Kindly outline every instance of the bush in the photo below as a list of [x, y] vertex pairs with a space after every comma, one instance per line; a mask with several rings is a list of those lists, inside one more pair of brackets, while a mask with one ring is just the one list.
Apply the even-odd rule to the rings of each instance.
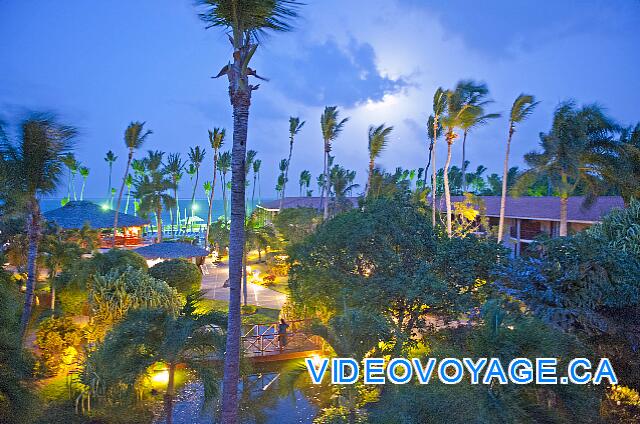
[[199, 290], [202, 279], [202, 275], [199, 268], [192, 263], [178, 259], [174, 259], [158, 263], [149, 269], [149, 275], [157, 279], [162, 280], [182, 293], [189, 293], [196, 290]]
[[96, 254], [91, 261], [96, 265], [96, 274], [103, 275], [115, 269], [124, 269], [130, 267], [146, 271], [148, 268], [146, 259], [133, 251], [113, 249], [103, 254]]
[[241, 311], [242, 315], [252, 315], [256, 313], [257, 311], [257, 306], [253, 305], [242, 305], [241, 307]]
[[267, 286], [275, 284], [276, 276], [272, 274], [269, 274], [262, 278], [264, 282]]
[[41, 373], [48, 376], [55, 375], [65, 367], [70, 365], [75, 360], [82, 337], [82, 333], [79, 327], [69, 318], [60, 318], [50, 317], [41, 322], [36, 333], [36, 343], [41, 351], [41, 356], [38, 364], [38, 368]]

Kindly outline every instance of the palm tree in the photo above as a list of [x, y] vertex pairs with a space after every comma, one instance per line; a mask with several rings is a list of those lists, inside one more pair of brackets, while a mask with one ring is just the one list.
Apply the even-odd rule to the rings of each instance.
[[133, 185], [134, 180], [133, 176], [130, 174], [128, 174], [125, 183], [127, 187], [127, 195], [124, 212], [127, 215], [130, 202], [131, 194], [131, 189]]
[[67, 196], [65, 201], [63, 198], [63, 207], [65, 203], [71, 200], [72, 191], [75, 197], [74, 177], [77, 171], [78, 166], [78, 162], [73, 154], [69, 153], [63, 157], [63, 162], [66, 167], [68, 171], [68, 179]]
[[498, 242], [501, 242], [503, 238], [505, 209], [506, 203], [508, 176], [509, 168], [508, 166], [510, 150], [510, 146], [516, 125], [527, 119], [533, 112], [538, 103], [532, 95], [520, 94], [513, 103], [510, 113], [509, 127], [503, 173], [500, 209], [498, 236]]
[[173, 153], [168, 156], [165, 168], [166, 173], [169, 175], [174, 186], [174, 196], [176, 204], [176, 211], [175, 218], [172, 213], [171, 219], [172, 237], [175, 238], [175, 219], [177, 219], [178, 227], [180, 224], [180, 211], [177, 191], [179, 182], [182, 177], [185, 164], [181, 158], [180, 153]]
[[223, 197], [223, 201], [224, 215], [225, 223], [228, 222], [227, 199], [227, 180], [226, 178], [227, 174], [231, 168], [231, 161], [232, 163], [231, 153], [227, 151], [221, 154], [218, 160], [218, 169], [221, 179], [222, 191]]
[[279, 193], [280, 197], [284, 186], [286, 182], [285, 179], [285, 174], [287, 166], [288, 166], [287, 159], [281, 159], [278, 166], [280, 173], [277, 180], [276, 188], [276, 192]]
[[459, 81], [457, 88], [463, 93], [463, 103], [479, 108], [478, 115], [462, 123], [461, 128], [463, 131], [462, 154], [462, 163], [461, 167], [462, 175], [462, 191], [466, 192], [466, 142], [469, 131], [485, 124], [491, 119], [499, 118], [501, 115], [498, 113], [492, 113], [486, 114], [483, 107], [492, 102], [485, 99], [489, 92], [487, 85], [483, 83], [478, 83], [472, 80]]
[[212, 211], [214, 196], [217, 172], [218, 154], [220, 149], [223, 145], [226, 132], [225, 128], [214, 128], [214, 131], [208, 130], [210, 144], [213, 150], [213, 179], [211, 185], [211, 189], [209, 197], [209, 205], [206, 231], [205, 238], [205, 243], [208, 243], [210, 228], [212, 221]]
[[[131, 168], [135, 176], [134, 179], [139, 179], [146, 174], [147, 170], [147, 165], [145, 160], [140, 160], [134, 159], [131, 164]], [[134, 197], [134, 215], [137, 215], [139, 203], [139, 199]], [[116, 189], [112, 188], [112, 193], [111, 198], [112, 200], [115, 194], [115, 190]]]
[[255, 197], [256, 185], [259, 185], [259, 175], [261, 164], [261, 159], [257, 159], [253, 161], [253, 179], [252, 194], [251, 203], [253, 207], [256, 203], [255, 202]]
[[585, 194], [584, 206], [590, 206], [599, 193], [599, 181], [594, 181], [590, 173], [589, 161], [593, 150], [597, 150], [600, 146], [609, 144], [614, 133], [618, 131], [618, 127], [603, 111], [598, 105], [587, 105], [578, 109], [571, 100], [560, 104], [555, 112], [551, 130], [546, 134], [540, 134], [542, 152], [533, 151], [525, 155], [525, 161], [530, 167], [520, 178], [514, 189], [518, 193], [531, 181], [535, 180], [542, 176], [547, 178], [553, 191], [560, 197], [560, 219], [559, 236], [567, 236], [567, 216], [568, 198], [573, 195], [580, 185]]
[[299, 194], [302, 198], [303, 194], [303, 187], [309, 188], [311, 180], [311, 173], [307, 170], [303, 170], [300, 175], [299, 180], [299, 186], [300, 190]]
[[151, 130], [144, 131], [145, 122], [139, 122], [137, 121], [130, 124], [125, 131], [124, 139], [128, 152], [128, 157], [124, 175], [122, 180], [115, 211], [113, 234], [113, 242], [112, 247], [115, 248], [116, 238], [118, 223], [118, 218], [122, 196], [126, 182], [126, 178], [129, 172], [129, 168], [133, 159], [134, 151], [140, 148], [146, 139], [152, 132]]
[[433, 166], [432, 175], [432, 224], [434, 228], [436, 224], [436, 197], [437, 179], [436, 156], [436, 146], [437, 140], [440, 135], [442, 125], [440, 121], [441, 117], [445, 112], [447, 99], [446, 91], [441, 87], [439, 87], [434, 94], [433, 103], [433, 117], [430, 129], [432, 134], [432, 141], [430, 146], [431, 152], [431, 158], [430, 162]]
[[210, 196], [212, 185], [211, 186], [211, 181], [208, 180], [203, 182], [203, 189], [205, 193], [205, 196], [207, 200], [208, 204], [210, 204]]
[[90, 171], [88, 167], [84, 166], [79, 166], [78, 171], [83, 180], [81, 189], [80, 198], [81, 202], [83, 200], [85, 187], [86, 185], [86, 181], [89, 175]]
[[[337, 106], [326, 106], [320, 120], [324, 146], [324, 181], [329, 182], [329, 157], [332, 147], [332, 142], [337, 139], [337, 138], [342, 131], [345, 124], [350, 118], [345, 118], [339, 121], [339, 112]], [[326, 220], [329, 214], [329, 191], [324, 184], [322, 192], [323, 206], [324, 210], [323, 215], [323, 219]]]
[[245, 169], [246, 147], [249, 111], [252, 92], [260, 86], [249, 84], [249, 77], [261, 78], [249, 65], [251, 60], [259, 45], [259, 35], [269, 31], [291, 31], [290, 21], [297, 17], [298, 0], [255, 0], [239, 2], [235, 0], [198, 0], [203, 7], [200, 17], [208, 27], [224, 27], [233, 48], [233, 60], [222, 68], [217, 77], [227, 75], [229, 83], [229, 95], [233, 110], [234, 123], [232, 180], [231, 219], [229, 257], [230, 296], [227, 347], [225, 358], [223, 392], [222, 421], [229, 424], [236, 424], [238, 420], [238, 407], [237, 388], [239, 380], [240, 331], [240, 290], [242, 275], [242, 262], [244, 245], [245, 205]]
[[444, 183], [444, 189], [446, 209], [446, 224], [448, 237], [452, 237], [451, 204], [451, 193], [449, 185], [449, 167], [451, 162], [452, 146], [458, 136], [455, 130], [469, 125], [469, 123], [480, 115], [481, 109], [477, 106], [464, 103], [464, 93], [459, 83], [455, 90], [447, 90], [446, 95], [446, 113], [441, 119], [442, 125], [445, 129], [445, 138], [447, 142], [447, 157], [443, 171]]
[[70, 266], [73, 262], [78, 260], [82, 254], [82, 250], [79, 244], [74, 242], [63, 239], [59, 231], [45, 237], [43, 241], [43, 246], [42, 250], [45, 255], [44, 263], [49, 272], [50, 296], [50, 308], [53, 312], [55, 308], [56, 297], [55, 280], [56, 275], [64, 268]]
[[286, 183], [288, 180], [288, 176], [289, 168], [292, 156], [294, 140], [295, 135], [297, 135], [304, 125], [305, 121], [301, 122], [299, 117], [289, 117], [289, 152], [286, 169], [284, 173], [284, 181], [282, 189], [282, 193], [280, 201], [280, 209], [282, 209], [284, 198], [286, 194], [285, 192], [286, 188]]
[[[175, 370], [179, 364], [186, 364], [205, 385], [205, 399], [210, 399], [220, 377], [208, 364], [212, 357], [221, 358], [224, 354], [224, 330], [227, 318], [223, 313], [216, 311], [198, 312], [202, 294], [197, 292], [188, 295], [186, 302], [176, 316], [165, 309], [139, 309], [129, 312], [122, 321], [109, 332], [104, 342], [92, 356], [91, 361], [96, 367], [99, 374], [106, 382], [131, 386], [156, 363], [166, 363], [168, 377], [167, 387], [164, 399], [164, 414], [167, 424], [173, 423], [173, 406], [175, 395]], [[114, 364], [113, 358], [119, 358]]]
[[368, 139], [369, 163], [369, 170], [366, 188], [365, 189], [365, 195], [368, 194], [375, 165], [375, 159], [379, 157], [381, 153], [385, 148], [389, 141], [388, 137], [393, 130], [393, 126], [387, 127], [383, 124], [377, 127], [369, 126]]
[[[191, 200], [191, 217], [193, 217], [196, 205], [195, 204], [195, 197], [196, 189], [198, 185], [199, 175], [199, 169], [203, 161], [206, 154], [206, 151], [198, 146], [194, 148], [190, 148], [190, 152], [188, 154], [189, 159], [195, 170], [195, 180]], [[189, 224], [189, 217], [187, 217], [187, 227]]]
[[[257, 151], [253, 150], [249, 150], [246, 152], [245, 169], [245, 173], [246, 187], [249, 187], [250, 184], [249, 175], [253, 167], [253, 164], [256, 159], [257, 155]], [[252, 202], [247, 210], [247, 214], [251, 212], [254, 206]], [[247, 197], [246, 201], [247, 203], [249, 199]]]
[[117, 159], [118, 158], [114, 153], [113, 151], [109, 150], [106, 154], [104, 159], [107, 163], [109, 168], [108, 189], [108, 195], [110, 199], [109, 202], [109, 207], [112, 208], [112, 198], [111, 194], [112, 190], [112, 172], [113, 164]]
[[0, 189], [2, 216], [7, 217], [14, 215], [26, 215], [26, 229], [28, 241], [26, 290], [20, 330], [23, 338], [31, 315], [34, 298], [34, 292], [37, 274], [36, 263], [41, 235], [41, 211], [39, 201], [41, 197], [55, 193], [62, 177], [65, 157], [71, 151], [72, 141], [76, 134], [76, 129], [58, 123], [52, 115], [37, 114], [22, 122], [18, 143], [12, 143], [5, 137], [0, 137], [0, 176], [4, 186]]

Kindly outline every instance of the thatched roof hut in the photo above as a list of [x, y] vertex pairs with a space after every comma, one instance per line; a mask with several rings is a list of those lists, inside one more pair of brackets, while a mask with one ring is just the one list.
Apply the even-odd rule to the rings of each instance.
[[206, 249], [201, 247], [187, 243], [181, 242], [162, 242], [141, 247], [133, 250], [147, 259], [186, 259], [204, 257], [210, 254]]
[[[44, 213], [45, 219], [57, 225], [63, 229], [81, 229], [86, 223], [93, 229], [107, 229], [113, 227], [115, 215], [115, 211], [110, 209], [103, 209], [100, 205], [87, 201], [70, 201], [63, 207], [53, 210]], [[136, 227], [140, 227], [150, 222], [146, 219], [123, 213], [118, 213], [118, 228]]]

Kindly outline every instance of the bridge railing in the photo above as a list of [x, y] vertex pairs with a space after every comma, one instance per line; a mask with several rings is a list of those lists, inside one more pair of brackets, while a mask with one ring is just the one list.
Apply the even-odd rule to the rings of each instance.
[[318, 349], [321, 345], [321, 338], [310, 333], [307, 328], [311, 320], [294, 320], [286, 323], [289, 324], [286, 333], [279, 333], [279, 323], [274, 323], [258, 324], [245, 328], [242, 338], [243, 347], [246, 353], [253, 356], [272, 355], [287, 352], [295, 352]]

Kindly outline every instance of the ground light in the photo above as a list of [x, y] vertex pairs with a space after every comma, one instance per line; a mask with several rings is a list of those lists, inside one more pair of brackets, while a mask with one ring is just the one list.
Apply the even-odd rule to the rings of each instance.
[[156, 384], [167, 384], [169, 380], [169, 373], [168, 369], [158, 370], [151, 378], [151, 381]]

